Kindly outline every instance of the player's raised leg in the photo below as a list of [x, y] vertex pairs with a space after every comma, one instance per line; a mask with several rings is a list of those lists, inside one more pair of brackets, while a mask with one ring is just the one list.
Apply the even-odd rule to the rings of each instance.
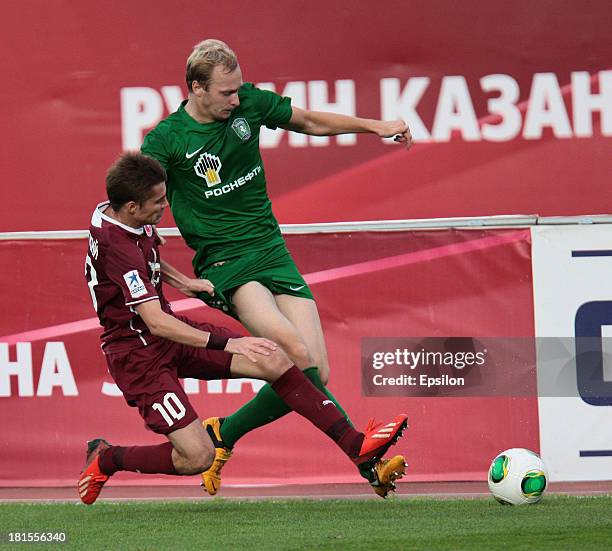
[[234, 356], [231, 365], [231, 375], [242, 377], [261, 378], [269, 381], [273, 389], [288, 407], [307, 419], [333, 440], [356, 465], [362, 468], [367, 466], [371, 468], [378, 462], [389, 447], [394, 444], [402, 434], [407, 425], [407, 416], [403, 414], [396, 416], [391, 422], [375, 424], [371, 419], [365, 433], [358, 432], [327, 396], [314, 386], [310, 380], [294, 365], [288, 366], [288, 360], [284, 353], [277, 351], [267, 357], [263, 358], [255, 365], [242, 356]]

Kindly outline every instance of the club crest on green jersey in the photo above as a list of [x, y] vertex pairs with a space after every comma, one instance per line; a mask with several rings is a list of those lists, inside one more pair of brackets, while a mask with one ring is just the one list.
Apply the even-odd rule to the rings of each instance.
[[200, 155], [194, 166], [194, 169], [197, 175], [206, 180], [208, 187], [213, 187], [222, 182], [219, 174], [222, 164], [218, 156], [205, 152]]
[[244, 118], [240, 117], [233, 121], [231, 126], [234, 131], [239, 138], [243, 141], [247, 141], [251, 136], [251, 130], [247, 121]]

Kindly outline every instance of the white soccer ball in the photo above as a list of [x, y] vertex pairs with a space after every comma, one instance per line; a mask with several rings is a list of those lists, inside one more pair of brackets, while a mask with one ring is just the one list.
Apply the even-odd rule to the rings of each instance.
[[518, 505], [529, 503], [535, 503], [541, 500], [548, 484], [548, 474], [546, 466], [539, 455], [527, 449], [521, 448], [513, 448], [504, 451], [494, 458], [488, 471], [488, 485], [491, 492], [497, 501], [503, 504]]

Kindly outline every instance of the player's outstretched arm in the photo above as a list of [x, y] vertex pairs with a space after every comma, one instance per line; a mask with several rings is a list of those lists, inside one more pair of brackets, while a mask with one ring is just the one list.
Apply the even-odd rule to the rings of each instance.
[[407, 124], [404, 120], [388, 121], [383, 121], [372, 119], [368, 119], [333, 113], [305, 110], [292, 106], [292, 116], [288, 123], [280, 126], [288, 130], [316, 136], [327, 136], [350, 133], [373, 133], [383, 138], [395, 137], [396, 141], [405, 144], [408, 149], [412, 143], [412, 138]]
[[187, 296], [192, 297], [196, 297], [198, 292], [205, 292], [213, 296], [214, 294], [214, 286], [209, 280], [205, 279], [190, 278], [163, 260], [160, 260], [162, 280], [177, 289]]
[[[151, 300], [136, 305], [135, 309], [147, 326], [153, 335], [165, 338], [186, 345], [203, 348], [208, 347], [211, 333], [200, 330], [187, 324], [163, 311], [158, 300]], [[244, 355], [252, 362], [257, 362], [257, 355], [268, 356], [277, 349], [277, 345], [268, 339], [255, 337], [243, 337], [228, 340], [224, 349], [227, 353]]]

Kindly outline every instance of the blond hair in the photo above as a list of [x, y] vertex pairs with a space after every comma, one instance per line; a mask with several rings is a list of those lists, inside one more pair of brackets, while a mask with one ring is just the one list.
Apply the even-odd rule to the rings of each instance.
[[186, 81], [189, 92], [192, 92], [192, 83], [195, 81], [199, 82], [204, 88], [208, 87], [212, 72], [215, 66], [223, 66], [227, 72], [233, 72], [238, 66], [238, 61], [235, 53], [231, 50], [227, 44], [222, 41], [214, 39], [207, 39], [195, 45], [193, 50], [187, 60], [186, 69]]

